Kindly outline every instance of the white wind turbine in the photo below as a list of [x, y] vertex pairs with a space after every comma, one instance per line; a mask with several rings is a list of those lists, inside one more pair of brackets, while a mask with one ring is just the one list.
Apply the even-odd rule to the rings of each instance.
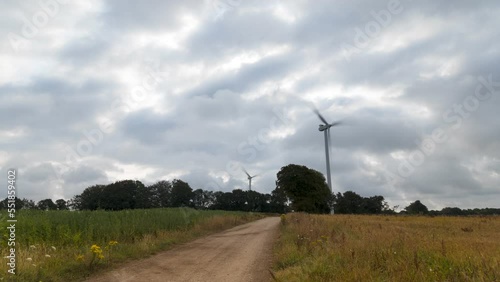
[[249, 188], [250, 192], [251, 190], [252, 179], [258, 176], [258, 175], [251, 176], [244, 168], [242, 168], [246, 175], [247, 175], [249, 182]]
[[[331, 141], [330, 132], [330, 128], [334, 126], [340, 125], [341, 123], [340, 121], [331, 123], [328, 123], [326, 120], [320, 113], [317, 109], [314, 109], [314, 111], [319, 118], [324, 124], [320, 124], [319, 127], [319, 131], [324, 131], [325, 147], [326, 160], [327, 178], [327, 182], [329, 187], [331, 191], [331, 193], [333, 193], [331, 180], [330, 163], [330, 149]], [[333, 208], [332, 210], [332, 215], [333, 213]]]

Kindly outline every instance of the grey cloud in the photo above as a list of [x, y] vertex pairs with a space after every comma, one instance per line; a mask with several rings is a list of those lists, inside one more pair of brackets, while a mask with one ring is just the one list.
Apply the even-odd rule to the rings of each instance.
[[85, 37], [81, 38], [77, 41], [73, 41], [68, 45], [64, 46], [64, 47], [59, 53], [61, 60], [68, 64], [78, 65], [80, 67], [90, 64], [94, 63], [104, 56], [108, 55], [106, 52], [113, 46], [112, 42], [117, 39], [111, 36], [111, 35], [105, 38], [99, 38]]
[[444, 196], [455, 193], [466, 192], [464, 191], [478, 193], [482, 190], [480, 183], [473, 179], [470, 171], [460, 164], [460, 159], [452, 156], [452, 157], [436, 160], [430, 159], [426, 160], [425, 166], [418, 167], [415, 172], [408, 180], [405, 186], [408, 189], [414, 189], [423, 194], [431, 194], [440, 196]]
[[26, 179], [31, 182], [43, 182], [49, 180], [53, 174], [53, 168], [51, 164], [47, 163], [42, 163], [44, 164], [35, 165], [37, 166], [27, 168], [26, 171], [22, 177]]
[[166, 1], [156, 0], [145, 3], [141, 3], [129, 0], [124, 1], [110, 0], [106, 0], [104, 11], [101, 15], [101, 20], [106, 23], [109, 27], [119, 30], [157, 30], [172, 29], [180, 27], [179, 17], [182, 13], [193, 12], [193, 8], [201, 11], [203, 7], [199, 1], [184, 1], [180, 3], [176, 1]]
[[218, 78], [212, 81], [208, 81], [201, 85], [190, 91], [190, 95], [196, 96], [203, 95], [213, 95], [217, 90], [226, 89], [236, 92], [243, 92], [248, 91], [260, 83], [268, 81], [278, 80], [288, 72], [297, 67], [299, 60], [294, 56], [290, 54], [287, 54], [264, 59], [261, 61], [251, 64], [246, 64], [238, 71], [232, 74], [226, 75], [222, 78]]
[[22, 86], [6, 85], [0, 86], [1, 100], [2, 100], [1, 109], [2, 118], [6, 120], [14, 116], [16, 117], [10, 125], [20, 124], [41, 127], [48, 127], [55, 129], [53, 125], [63, 122], [75, 122], [84, 119], [92, 119], [99, 110], [109, 107], [106, 102], [113, 101], [102, 93], [109, 87], [113, 85], [106, 82], [92, 80], [88, 81], [82, 85], [72, 85], [71, 83], [58, 79], [46, 77], [34, 78], [34, 82], [26, 86]]
[[148, 144], [157, 144], [165, 142], [167, 138], [166, 133], [177, 125], [173, 122], [174, 118], [172, 116], [164, 115], [156, 115], [150, 112], [150, 110], [143, 110], [129, 115], [124, 118], [122, 122], [122, 127], [121, 129], [127, 137], [136, 138], [141, 141]]
[[63, 177], [66, 183], [70, 184], [93, 183], [102, 183], [103, 181], [107, 181], [107, 177], [104, 172], [95, 168], [84, 165], [73, 169], [63, 175]]
[[[103, 2], [103, 10], [95, 9], [76, 17], [71, 5], [40, 32], [29, 51], [15, 53], [5, 41], [0, 46], [3, 55], [16, 64], [4, 67], [0, 74], [0, 137], [0, 151], [7, 153], [8, 159], [0, 159], [3, 171], [7, 167], [17, 167], [25, 173], [22, 192], [36, 200], [58, 196], [71, 197], [93, 184], [103, 184], [127, 177], [124, 167], [138, 166], [145, 170], [133, 172], [148, 184], [176, 172], [193, 187], [226, 191], [247, 185], [245, 176], [234, 172], [226, 183], [209, 172], [226, 172], [226, 166], [233, 162], [243, 164], [250, 171], [263, 175], [253, 183], [259, 192], [269, 192], [274, 189], [276, 173], [288, 163], [303, 164], [323, 172], [325, 168], [323, 135], [318, 130], [318, 120], [307, 106], [315, 103], [329, 120], [345, 119], [347, 125], [332, 129], [332, 172], [336, 191], [354, 190], [365, 196], [381, 194], [393, 205], [404, 206], [417, 198], [435, 208], [451, 205], [469, 207], [491, 205], [498, 194], [498, 179], [480, 177], [499, 171], [495, 156], [499, 155], [498, 116], [499, 97], [495, 96], [481, 104], [457, 130], [450, 129], [451, 124], [443, 120], [442, 114], [474, 93], [478, 84], [477, 77], [491, 75], [498, 81], [498, 3], [494, 1], [471, 2], [467, 1], [401, 1], [403, 12], [393, 16], [391, 26], [385, 29], [368, 46], [347, 60], [341, 55], [344, 43], [353, 44], [355, 28], [361, 28], [374, 19], [372, 13], [386, 8], [388, 1], [317, 1], [310, 3], [303, 1], [243, 1], [215, 20], [214, 1], [157, 1], [141, 2], [108, 0]], [[59, 148], [62, 143], [74, 147], [85, 137], [81, 131], [98, 128], [98, 118], [111, 113], [112, 102], [130, 92], [126, 75], [129, 71], [148, 74], [146, 61], [154, 63], [163, 80], [151, 91], [159, 100], [154, 106], [113, 115], [114, 130], [104, 136], [103, 142], [94, 146], [91, 154], [72, 165], [57, 187], [50, 164], [65, 160], [67, 152]], [[418, 148], [416, 142], [440, 127], [447, 128], [450, 136], [412, 175], [395, 184], [388, 182], [383, 170], [396, 172], [401, 161], [393, 157], [394, 152], [410, 153]], [[7, 1], [2, 7], [0, 33], [19, 31], [23, 24], [18, 13], [32, 14], [38, 7], [36, 2]], [[376, 51], [371, 49], [384, 36], [397, 43], [406, 27], [420, 27], [413, 33], [428, 32], [424, 28], [435, 28], [436, 33], [426, 36], [393, 50]], [[183, 38], [179, 38], [180, 49], [170, 49], [159, 43], [139, 41], [143, 34], [153, 38], [181, 30], [187, 22], [184, 16], [192, 16], [196, 26]], [[278, 46], [286, 47], [286, 51], [265, 57], [253, 63], [247, 63], [228, 71], [218, 67], [243, 54], [263, 54]], [[274, 134], [281, 130], [286, 134], [263, 143], [258, 136], [269, 129], [276, 118], [275, 109], [283, 110], [288, 120], [279, 122]], [[370, 99], [346, 94], [360, 88], [387, 95], [396, 88], [401, 91], [400, 96], [383, 96], [383, 103], [372, 103]], [[299, 97], [314, 91], [332, 91], [332, 97], [303, 99]], [[274, 13], [280, 4], [296, 19], [288, 22]], [[427, 111], [424, 116], [408, 109], [419, 107]], [[377, 165], [367, 163], [366, 157], [376, 161]], [[67, 38], [58, 38], [59, 34], [72, 35]], [[438, 72], [447, 67], [448, 74]], [[214, 180], [219, 186], [209, 186]]]

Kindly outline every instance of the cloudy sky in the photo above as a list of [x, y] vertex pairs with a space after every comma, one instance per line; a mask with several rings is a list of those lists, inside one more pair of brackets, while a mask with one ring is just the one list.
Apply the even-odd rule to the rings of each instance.
[[454, 206], [465, 208], [480, 207], [499, 207], [500, 191], [500, 70], [498, 66], [500, 59], [500, 1], [282, 1], [278, 0], [128, 1], [27, 1], [5, 0], [0, 5], [0, 143], [0, 170], [5, 179], [9, 168], [18, 168], [18, 196], [38, 200], [46, 198], [71, 198], [92, 184], [105, 184], [124, 179], [137, 179], [147, 184], [166, 179], [181, 178], [195, 188], [226, 191], [247, 187], [247, 180], [240, 167], [258, 175], [252, 187], [259, 192], [271, 192], [275, 187], [276, 173], [288, 163], [301, 164], [325, 173], [324, 138], [318, 127], [320, 121], [310, 108], [315, 107], [331, 122], [342, 119], [344, 125], [332, 128], [332, 176], [334, 192], [352, 190], [364, 196], [383, 195], [391, 206], [405, 206], [418, 199], [432, 209]]

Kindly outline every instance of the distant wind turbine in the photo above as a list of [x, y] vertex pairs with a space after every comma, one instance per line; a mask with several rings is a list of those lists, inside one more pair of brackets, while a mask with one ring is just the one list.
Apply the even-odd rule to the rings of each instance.
[[249, 188], [250, 192], [251, 190], [252, 179], [258, 176], [258, 175], [251, 176], [244, 168], [242, 168], [246, 175], [247, 175], [249, 182]]
[[[336, 126], [342, 124], [340, 121], [331, 123], [328, 123], [326, 120], [320, 113], [317, 109], [312, 110], [315, 112], [318, 117], [324, 124], [320, 124], [319, 127], [319, 131], [324, 131], [325, 147], [326, 163], [327, 175], [327, 179], [328, 185], [332, 193], [333, 193], [331, 180], [330, 163], [330, 147], [331, 143], [330, 130], [331, 127]], [[332, 212], [333, 214], [333, 209]]]

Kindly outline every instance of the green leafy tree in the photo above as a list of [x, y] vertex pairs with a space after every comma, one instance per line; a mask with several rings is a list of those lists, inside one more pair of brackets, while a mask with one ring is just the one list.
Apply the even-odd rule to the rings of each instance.
[[103, 193], [106, 186], [104, 185], [95, 185], [85, 189], [82, 194], [78, 195], [73, 198], [73, 207], [78, 210], [96, 210], [102, 208], [101, 204], [103, 197]]
[[37, 208], [40, 210], [57, 210], [57, 205], [50, 199], [46, 199], [39, 201], [37, 204]]
[[363, 213], [363, 207], [362, 207], [364, 202], [363, 197], [352, 191], [347, 191], [342, 194], [339, 192], [336, 196], [335, 212], [342, 214], [358, 214]]
[[363, 203], [364, 201], [363, 208], [363, 212], [369, 214], [379, 214], [383, 212], [388, 210], [388, 206], [383, 196], [374, 196], [366, 198], [363, 198]]
[[347, 191], [343, 193], [337, 193], [335, 201], [335, 212], [343, 214], [379, 214], [388, 209], [387, 204], [384, 200], [384, 196], [363, 197], [352, 191]]
[[102, 192], [100, 200], [100, 208], [107, 210], [119, 210], [128, 209], [149, 208], [150, 201], [149, 203], [150, 196], [147, 189], [145, 187], [140, 181], [134, 180], [123, 180], [105, 186]]
[[194, 197], [193, 191], [189, 184], [181, 180], [177, 179], [175, 179], [172, 183], [171, 202], [171, 206], [174, 207], [188, 207], [193, 206], [193, 195]]
[[36, 205], [36, 203], [32, 200], [28, 200], [30, 199], [23, 198], [22, 201], [23, 205], [22, 203], [22, 209], [28, 209], [32, 210], [37, 208]]
[[240, 189], [236, 189], [232, 191], [231, 196], [231, 200], [230, 209], [236, 211], [244, 211], [248, 210], [247, 203], [248, 205], [246, 192]]
[[417, 200], [405, 208], [406, 212], [410, 214], [428, 214], [429, 212], [427, 207], [418, 200]]
[[[15, 205], [15, 209], [18, 210], [23, 209], [24, 207], [24, 201], [16, 197], [15, 197], [14, 201]], [[1, 201], [0, 204], [0, 209], [10, 209], [11, 207], [10, 208], [9, 204], [12, 205], [12, 203], [9, 203], [9, 201], [8, 197]]]
[[284, 213], [289, 212], [290, 209], [288, 205], [289, 200], [284, 189], [278, 187], [272, 191], [270, 199], [269, 208], [271, 212], [280, 213]]
[[147, 187], [151, 194], [150, 202], [151, 200], [151, 206], [154, 207], [167, 207], [171, 206], [171, 203], [172, 184], [171, 182], [165, 180], [161, 180]]
[[113, 210], [147, 208], [151, 208], [151, 193], [140, 181], [134, 180], [125, 180], [106, 185], [94, 185], [84, 190], [82, 194], [75, 196], [71, 204], [73, 208], [81, 210], [94, 210], [98, 209]]
[[214, 203], [211, 208], [211, 209], [220, 210], [230, 210], [232, 209], [232, 205], [233, 197], [231, 192], [227, 192], [218, 191], [214, 192]]
[[77, 206], [74, 200], [75, 200], [75, 198], [71, 198], [73, 199], [69, 199], [66, 203], [66, 207], [67, 205], [68, 210], [77, 210]]
[[67, 202], [63, 199], [57, 199], [55, 203], [57, 207], [57, 210], [68, 210]]
[[262, 194], [256, 191], [250, 190], [252, 191], [245, 191], [246, 203], [246, 209], [243, 211], [262, 212], [270, 212], [269, 206], [270, 202], [271, 195], [267, 194]]
[[198, 190], [193, 191], [193, 204], [196, 209], [207, 209], [211, 207], [214, 203], [214, 196], [212, 191], [207, 191], [200, 189], [196, 189]]
[[312, 213], [329, 213], [332, 196], [329, 188], [326, 183], [325, 177], [318, 171], [299, 165], [291, 164], [281, 168], [277, 175], [277, 188], [283, 190], [292, 203], [292, 209], [296, 211], [302, 211]]
[[438, 213], [442, 215], [453, 216], [459, 216], [464, 214], [464, 213], [460, 208], [456, 207], [445, 207]]

